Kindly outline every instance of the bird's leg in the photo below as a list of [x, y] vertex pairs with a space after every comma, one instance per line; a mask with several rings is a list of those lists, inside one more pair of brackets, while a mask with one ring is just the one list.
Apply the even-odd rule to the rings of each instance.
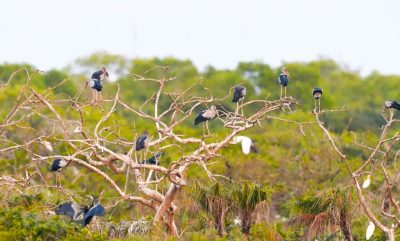
[[208, 121], [206, 121], [207, 134], [208, 132], [207, 136], [210, 136], [210, 133], [208, 125]]
[[92, 105], [95, 101], [95, 91], [96, 90], [92, 89]]
[[236, 106], [237, 104], [236, 108], [235, 115], [238, 115], [239, 109], [238, 111], [239, 106], [239, 102], [236, 102]]
[[281, 86], [280, 97], [280, 99], [282, 99], [283, 91], [283, 86]]
[[100, 97], [99, 96], [99, 100], [102, 100], [102, 92], [100, 92], [102, 91], [98, 92]]
[[61, 187], [61, 177], [59, 172], [57, 172], [56, 177], [56, 185], [57, 187]]
[[203, 121], [202, 125], [203, 129], [203, 138], [205, 135], [205, 123]]
[[317, 112], [317, 101], [318, 100], [314, 99], [314, 112]]
[[319, 113], [321, 108], [320, 107], [320, 99], [318, 99], [318, 111]]
[[284, 96], [286, 99], [286, 85], [284, 88]]
[[243, 98], [241, 101], [241, 111], [243, 117], [244, 115], [243, 104], [244, 100]]

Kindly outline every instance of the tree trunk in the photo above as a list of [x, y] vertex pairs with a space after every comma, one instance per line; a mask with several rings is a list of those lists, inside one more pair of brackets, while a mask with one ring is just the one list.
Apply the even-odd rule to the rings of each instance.
[[344, 240], [347, 241], [354, 241], [352, 236], [351, 229], [351, 225], [349, 219], [347, 215], [347, 212], [346, 214], [344, 210], [341, 214], [340, 222], [339, 222], [341, 230], [344, 236]]
[[223, 236], [225, 236], [227, 234], [225, 226], [225, 220], [226, 212], [224, 211], [222, 211], [220, 215], [217, 217], [215, 217], [216, 227], [218, 231], [218, 235]]
[[242, 220], [242, 233], [248, 235], [250, 231], [251, 225], [251, 214], [247, 213], [243, 213]]

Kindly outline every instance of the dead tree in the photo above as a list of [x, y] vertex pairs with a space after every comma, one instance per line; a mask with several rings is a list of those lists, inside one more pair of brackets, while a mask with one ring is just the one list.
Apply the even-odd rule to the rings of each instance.
[[[397, 160], [400, 150], [396, 150], [395, 145], [400, 141], [400, 132], [390, 134], [390, 127], [399, 122], [400, 120], [394, 118], [394, 113], [392, 109], [387, 109], [381, 114], [386, 123], [382, 127], [380, 136], [375, 146], [371, 147], [363, 143], [359, 143], [355, 137], [354, 145], [370, 152], [368, 158], [358, 167], [354, 169], [332, 133], [326, 128], [320, 118], [321, 115], [335, 110], [322, 111], [313, 113], [319, 126], [335, 151], [339, 156], [345, 167], [352, 181], [353, 186], [355, 187], [358, 199], [363, 211], [372, 223], [387, 235], [389, 241], [395, 241], [395, 231], [399, 228], [400, 222], [400, 206], [395, 194], [393, 187], [399, 183], [400, 173], [396, 166]], [[379, 176], [383, 179], [383, 183], [377, 183], [385, 189], [380, 195], [376, 193], [368, 196], [368, 189], [363, 189], [360, 184], [360, 179], [372, 176], [372, 179], [379, 180]], [[382, 204], [380, 212], [374, 211], [374, 201], [379, 200]]]
[[[0, 145], [0, 156], [6, 157], [8, 153], [18, 150], [24, 150], [26, 154], [32, 157], [32, 161], [47, 162], [56, 158], [61, 158], [89, 170], [92, 175], [100, 175], [118, 195], [122, 201], [141, 203], [154, 211], [153, 225], [164, 224], [169, 235], [178, 235], [178, 230], [173, 219], [178, 208], [174, 201], [178, 192], [187, 185], [186, 171], [192, 166], [200, 165], [211, 180], [225, 177], [211, 172], [208, 167], [210, 159], [220, 156], [219, 152], [228, 146], [233, 137], [244, 131], [261, 125], [264, 120], [268, 119], [291, 122], [291, 121], [271, 116], [275, 111], [290, 110], [290, 106], [298, 103], [291, 97], [286, 97], [279, 100], [251, 100], [243, 103], [238, 107], [244, 109], [244, 115], [219, 109], [217, 120], [221, 128], [225, 128], [226, 135], [210, 138], [205, 136], [193, 137], [175, 130], [186, 121], [195, 119], [194, 112], [200, 107], [205, 108], [213, 104], [218, 104], [230, 95], [219, 98], [213, 96], [211, 92], [205, 89], [208, 93], [206, 97], [192, 96], [191, 91], [199, 82], [178, 93], [170, 93], [165, 91], [165, 86], [174, 81], [175, 77], [167, 77], [167, 67], [164, 74], [160, 79], [142, 77], [135, 74], [131, 74], [132, 81], [155, 82], [158, 87], [153, 94], [140, 106], [132, 106], [126, 103], [120, 93], [119, 86], [115, 85], [115, 89], [109, 91], [115, 93], [114, 98], [101, 101], [99, 106], [93, 106], [82, 98], [80, 92], [75, 96], [64, 99], [51, 96], [51, 90], [55, 88], [62, 88], [62, 83], [56, 86], [51, 87], [41, 93], [32, 86], [31, 82], [37, 72], [32, 73], [25, 69], [15, 74], [25, 74], [27, 79], [26, 83], [20, 90], [14, 105], [3, 120], [0, 126], [0, 136], [11, 130], [23, 129], [30, 132], [32, 138], [21, 143], [11, 142], [2, 138]], [[141, 151], [146, 155], [169, 149], [177, 149], [182, 153], [179, 159], [173, 161], [169, 166], [153, 165], [142, 163], [135, 149], [135, 140], [126, 140], [117, 130], [119, 126], [113, 126], [106, 121], [115, 116], [116, 111], [134, 114], [137, 118], [141, 118], [154, 125], [152, 133], [156, 133], [148, 143], [146, 149]], [[48, 140], [54, 140], [67, 146], [72, 152], [66, 155], [40, 153], [33, 147], [48, 142]], [[98, 108], [103, 110], [103, 115], [93, 127], [84, 117], [84, 110]], [[41, 118], [49, 124], [39, 129], [34, 129], [27, 124], [27, 120], [31, 115]], [[41, 173], [31, 173], [21, 180], [3, 178], [9, 185], [15, 187], [28, 184], [31, 176]], [[122, 187], [116, 183], [113, 174], [106, 173], [107, 168], [116, 174], [125, 173], [126, 185]], [[76, 119], [67, 119], [60, 109], [74, 107]], [[135, 193], [129, 192], [128, 181], [132, 179], [136, 182], [137, 188]], [[160, 108], [160, 98], [169, 98], [169, 105], [165, 108]], [[158, 186], [162, 183], [166, 184], [168, 189], [160, 191]], [[252, 113], [247, 110], [250, 105], [259, 109]], [[185, 146], [196, 146], [189, 151]], [[158, 178], [153, 180], [154, 172]], [[55, 186], [45, 185], [50, 189]], [[8, 88], [6, 84], [0, 88]], [[301, 127], [301, 123], [295, 123]]]

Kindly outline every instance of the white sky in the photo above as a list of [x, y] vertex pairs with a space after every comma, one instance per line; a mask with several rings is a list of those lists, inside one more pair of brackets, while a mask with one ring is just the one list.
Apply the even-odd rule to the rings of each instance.
[[234, 68], [239, 61], [262, 61], [276, 67], [284, 61], [306, 61], [315, 60], [322, 56], [332, 58], [342, 64], [347, 64], [353, 70], [360, 70], [364, 75], [374, 70], [387, 74], [400, 74], [400, 0], [245, 0], [241, 1], [229, 0], [111, 0], [14, 0], [2, 1], [0, 6], [0, 62], [28, 62], [43, 70], [55, 67], [63, 67], [76, 59], [101, 50], [130, 57], [159, 57], [172, 56], [191, 60], [200, 68], [210, 64], [218, 68]]

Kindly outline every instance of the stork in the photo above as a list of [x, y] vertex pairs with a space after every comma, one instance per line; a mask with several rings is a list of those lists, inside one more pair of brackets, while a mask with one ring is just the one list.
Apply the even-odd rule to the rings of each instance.
[[[243, 101], [246, 94], [246, 88], [243, 86], [239, 85], [234, 87], [234, 95], [232, 101], [232, 102], [236, 102], [237, 105], [235, 113], [238, 114], [239, 108], [239, 101], [242, 106], [243, 102]], [[243, 105], [241, 109], [243, 116]]]
[[67, 216], [71, 218], [71, 220], [80, 222], [85, 226], [87, 226], [93, 218], [93, 217], [98, 216], [102, 216], [105, 214], [105, 210], [103, 206], [99, 203], [99, 199], [92, 196], [89, 196], [92, 198], [92, 202], [90, 207], [80, 205], [79, 203], [69, 201], [61, 204], [57, 207], [56, 212], [57, 215], [63, 215]]
[[50, 168], [50, 171], [53, 172], [57, 172], [56, 177], [56, 186], [62, 187], [61, 186], [61, 175], [60, 173], [63, 168], [67, 166], [70, 162], [63, 159], [57, 158], [58, 159], [54, 159]]
[[250, 151], [254, 153], [258, 153], [258, 150], [255, 145], [253, 140], [251, 138], [244, 136], [235, 136], [230, 143], [231, 144], [236, 144], [241, 143], [242, 151], [245, 155], [249, 154], [250, 152]]
[[208, 121], [214, 119], [218, 114], [216, 107], [213, 104], [209, 109], [201, 111], [197, 117], [196, 116], [194, 124], [197, 125], [203, 122], [203, 136], [204, 134], [204, 121], [208, 132], [208, 135], [206, 136], [210, 135], [210, 134], [208, 126]]
[[386, 100], [384, 103], [385, 107], [389, 109], [393, 109], [400, 110], [400, 104], [397, 102], [393, 100]]
[[280, 98], [282, 99], [283, 95], [283, 88], [284, 90], [284, 97], [286, 97], [286, 87], [288, 86], [289, 78], [290, 80], [290, 75], [286, 67], [282, 67], [281, 70], [281, 72], [278, 79], [279, 83], [281, 86]]
[[86, 86], [89, 85], [92, 89], [92, 103], [97, 103], [98, 97], [99, 94], [100, 98], [101, 100], [101, 92], [103, 87], [101, 83], [101, 81], [108, 79], [109, 75], [105, 67], [103, 66], [101, 69], [93, 73], [90, 80], [86, 82]]
[[[315, 87], [312, 92], [312, 94], [314, 98], [314, 111], [317, 112], [317, 111], [320, 112], [320, 100], [322, 96], [323, 92], [323, 90], [321, 88], [317, 87]], [[317, 101], [318, 103], [318, 111], [317, 108]]]
[[161, 152], [157, 152], [157, 153], [148, 159], [147, 160], [143, 160], [142, 159], [141, 164], [158, 165], [159, 165], [159, 159], [163, 153]]
[[138, 151], [139, 151], [147, 147], [150, 139], [149, 138], [148, 132], [146, 131], [141, 135], [140, 135], [138, 139], [136, 141], [135, 150]]

